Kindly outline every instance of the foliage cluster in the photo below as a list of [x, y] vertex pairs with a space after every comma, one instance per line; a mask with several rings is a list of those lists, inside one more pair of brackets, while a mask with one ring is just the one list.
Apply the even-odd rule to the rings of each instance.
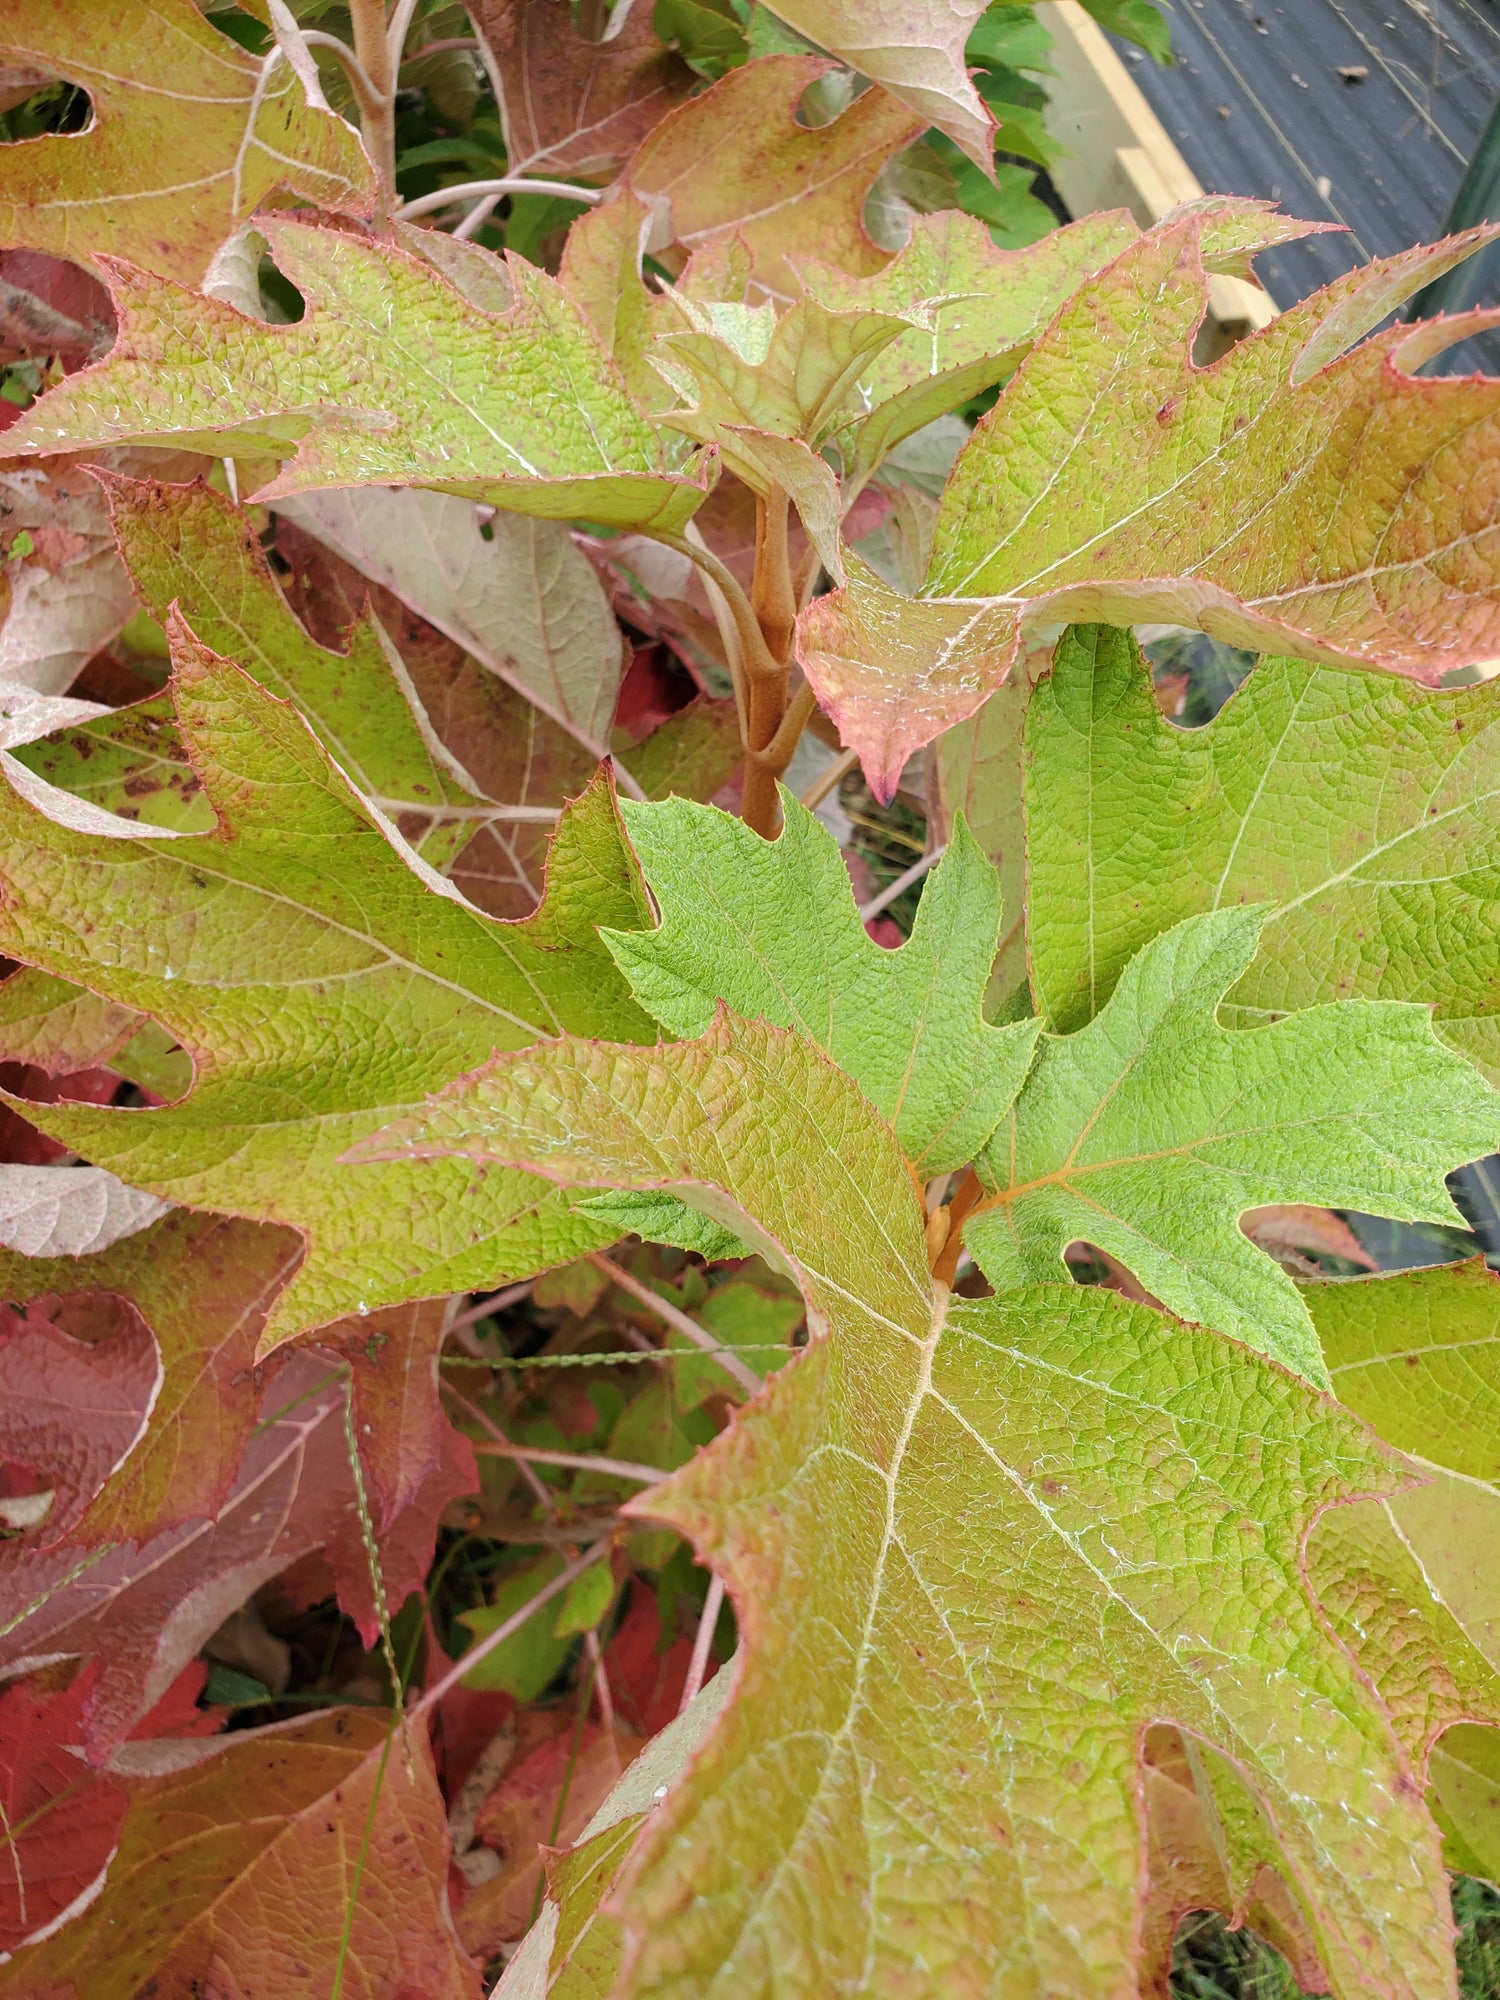
[[[1305, 228], [1247, 200], [1205, 198], [1144, 229], [1123, 212], [1052, 223], [1043, 22], [1029, 5], [879, 0], [394, 0], [8, 0], [0, 12], [3, 621], [0, 625], [0, 1997], [28, 2000], [473, 2000], [499, 1973], [506, 2000], [1327, 1993], [1418, 2000], [1489, 1990], [1500, 1877], [1500, 1282], [1476, 1258], [1377, 1272], [1377, 1218], [1463, 1245], [1447, 1177], [1500, 1147], [1500, 626], [1500, 383], [1419, 372], [1477, 318], [1408, 326], [1390, 315], [1494, 229], [1361, 268], [1210, 363], [1193, 359], [1210, 280]], [[1166, 54], [1147, 0], [1088, 0], [1102, 23]], [[1227, 703], [1197, 668], [1196, 634], [1248, 667]]]

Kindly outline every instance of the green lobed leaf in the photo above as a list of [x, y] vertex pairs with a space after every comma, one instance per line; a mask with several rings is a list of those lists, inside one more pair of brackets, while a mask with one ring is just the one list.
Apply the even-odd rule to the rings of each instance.
[[977, 1165], [989, 1199], [965, 1224], [965, 1243], [997, 1288], [1058, 1276], [1066, 1245], [1079, 1239], [1109, 1252], [1170, 1310], [1246, 1342], [1323, 1384], [1327, 1381], [1312, 1322], [1291, 1278], [1243, 1236], [1236, 1224], [1246, 1209], [1283, 1202], [1344, 1206], [1410, 1221], [1452, 1222], [1455, 1213], [1442, 1181], [1447, 1171], [1500, 1145], [1500, 1101], [1468, 1064], [1437, 1041], [1427, 1009], [1387, 1000], [1331, 1003], [1254, 1030], [1230, 1031], [1218, 1025], [1217, 1006], [1254, 956], [1263, 913], [1251, 907], [1186, 919], [1138, 952], [1096, 1019], [1072, 1036], [1043, 1036], [1025, 1090]]
[[75, 798], [127, 820], [166, 831], [201, 833], [211, 829], [214, 817], [184, 749], [169, 697], [146, 699], [63, 728], [14, 752], [16, 763]]
[[1332, 1511], [1317, 1524], [1309, 1545], [1309, 1576], [1344, 1642], [1371, 1678], [1418, 1771], [1427, 1775], [1429, 1804], [1443, 1830], [1449, 1867], [1490, 1875], [1500, 1854], [1500, 1811], [1494, 1788], [1500, 1722], [1500, 1477], [1500, 1282], [1477, 1261], [1351, 1282], [1311, 1285], [1305, 1290], [1341, 1400], [1416, 1461], [1428, 1480], [1418, 1489]]
[[272, 694], [291, 700], [356, 788], [414, 834], [419, 853], [440, 868], [453, 860], [475, 831], [474, 819], [444, 819], [444, 807], [462, 814], [483, 806], [477, 793], [460, 782], [455, 762], [440, 746], [396, 655], [368, 614], [355, 623], [343, 653], [315, 643], [291, 611], [276, 584], [254, 528], [243, 512], [205, 486], [179, 487], [101, 474], [124, 559], [141, 600], [153, 617], [164, 624], [174, 602], [202, 644], [239, 665]]
[[273, 455], [288, 461], [257, 497], [266, 500], [328, 486], [424, 485], [550, 519], [582, 516], [607, 525], [681, 528], [705, 495], [712, 468], [677, 469], [582, 314], [553, 278], [516, 256], [507, 263], [515, 303], [504, 314], [478, 308], [429, 262], [394, 244], [286, 221], [264, 222], [279, 265], [307, 302], [303, 320], [277, 327], [249, 319], [230, 306], [114, 262], [107, 266], [121, 329], [107, 358], [58, 384], [7, 435], [8, 451], [23, 457], [126, 441], [187, 444], [217, 454]]
[[249, 56], [204, 21], [193, 0], [133, 0], [127, 9], [101, 8], [91, 0], [9, 0], [0, 19], [0, 56], [8, 69], [64, 77], [88, 91], [92, 115], [83, 132], [46, 135], [0, 149], [0, 241], [88, 264], [104, 252], [190, 284], [196, 284], [225, 240], [275, 189], [289, 189], [324, 208], [368, 217], [375, 198], [375, 175], [354, 130], [325, 106], [314, 105], [278, 48], [263, 60]]
[[1211, 268], [1235, 268], [1289, 228], [1252, 205], [1213, 200], [1167, 217], [1081, 287], [1028, 354], [956, 463], [936, 519], [930, 565], [917, 599], [907, 599], [851, 563], [847, 587], [811, 603], [799, 619], [799, 658], [882, 797], [890, 793], [908, 754], [975, 710], [1012, 667], [1026, 627], [1072, 619], [1187, 623], [1235, 644], [1400, 673], [1426, 683], [1500, 650], [1500, 550], [1487, 499], [1500, 442], [1500, 386], [1479, 377], [1426, 380], [1409, 373], [1461, 334], [1459, 321], [1364, 336], [1412, 293], [1488, 241], [1494, 225], [1348, 273], [1200, 370], [1190, 358]]
[[1026, 887], [1029, 858], [1024, 826], [1022, 758], [1025, 725], [1037, 674], [1046, 656], [1023, 655], [1004, 683], [975, 715], [947, 730], [934, 747], [939, 796], [948, 824], [960, 813], [965, 816], [981, 849], [998, 872], [1006, 917], [992, 974], [987, 1012], [1022, 991], [1027, 981]]
[[795, 1272], [807, 1298], [814, 1342], [695, 1462], [629, 1510], [678, 1528], [728, 1580], [743, 1640], [730, 1707], [652, 1825], [616, 1904], [631, 1935], [619, 1995], [731, 1991], [737, 1995], [1100, 1995], [1133, 1993], [1141, 1874], [1140, 1757], [1146, 1723], [1169, 1719], [1225, 1753], [1265, 1812], [1341, 1995], [1450, 1993], [1445, 1884], [1406, 1766], [1363, 1682], [1319, 1622], [1301, 1579], [1300, 1542], [1313, 1515], [1336, 1499], [1392, 1490], [1401, 1476], [1355, 1418], [1244, 1348], [1094, 1289], [1043, 1286], [978, 1303], [955, 1300], [927, 1274], [922, 1204], [895, 1137], [851, 1081], [797, 1034], [721, 1015], [702, 1041], [643, 1050], [569, 1040], [495, 1062], [371, 1144], [375, 1150], [526, 1163], [559, 1180], [670, 1188], [727, 1215]]
[[838, 844], [811, 812], [782, 788], [783, 831], [770, 843], [724, 812], [682, 801], [623, 806], [630, 837], [662, 919], [655, 931], [604, 935], [638, 1002], [675, 1036], [693, 1036], [706, 1030], [720, 1005], [803, 1032], [852, 1076], [894, 1128], [920, 1173], [931, 1176], [965, 1165], [991, 1136], [1022, 1084], [1040, 1028], [1036, 1022], [989, 1028], [980, 1013], [1001, 922], [998, 880], [960, 820], [948, 851], [929, 875], [910, 940], [894, 952], [882, 948], [863, 929]]
[[0, 939], [7, 954], [160, 1022], [193, 1058], [198, 1081], [182, 1102], [155, 1110], [28, 1105], [24, 1113], [87, 1158], [168, 1199], [300, 1228], [308, 1255], [271, 1316], [266, 1343], [350, 1312], [517, 1276], [609, 1241], [609, 1228], [570, 1211], [534, 1178], [505, 1175], [487, 1195], [483, 1227], [467, 1206], [468, 1176], [340, 1166], [343, 1149], [495, 1050], [561, 1031], [649, 1033], [593, 932], [597, 924], [642, 921], [645, 908], [604, 780], [564, 814], [551, 854], [546, 896], [536, 916], [511, 925], [481, 916], [390, 837], [296, 713], [178, 629], [173, 694], [180, 729], [217, 820], [211, 833], [167, 835], [98, 816], [12, 767], [12, 788], [0, 796]]
[[668, 295], [687, 330], [658, 333], [649, 350], [650, 360], [686, 401], [663, 419], [672, 427], [723, 450], [727, 464], [762, 494], [776, 482], [774, 469], [762, 471], [743, 427], [820, 446], [840, 420], [857, 380], [882, 350], [920, 324], [920, 308], [899, 311], [839, 310], [802, 298], [778, 315], [774, 303], [703, 302], [681, 292]]
[[1500, 740], [1492, 688], [1423, 692], [1385, 678], [1264, 658], [1218, 716], [1201, 730], [1178, 730], [1160, 717], [1145, 666], [1128, 634], [1090, 626], [1066, 632], [1026, 719], [1029, 944], [1036, 1001], [1057, 1028], [1077, 1028], [1107, 999], [1130, 956], [1161, 930], [1191, 913], [1249, 902], [1270, 902], [1258, 956], [1227, 1002], [1225, 1019], [1243, 1026], [1326, 999], [1357, 997], [1431, 1001], [1444, 1036], [1500, 1082], [1495, 835], [1500, 822]]
[[1137, 237], [1136, 225], [1124, 210], [1088, 216], [1023, 249], [1001, 250], [977, 218], [953, 210], [915, 218], [906, 244], [880, 273], [853, 279], [829, 264], [809, 263], [801, 271], [811, 296], [827, 308], [903, 314], [924, 305], [931, 325], [903, 332], [861, 371], [856, 394], [865, 413], [840, 433], [846, 499], [851, 497], [892, 449], [917, 430], [1007, 377], [1048, 322], [1083, 281]]

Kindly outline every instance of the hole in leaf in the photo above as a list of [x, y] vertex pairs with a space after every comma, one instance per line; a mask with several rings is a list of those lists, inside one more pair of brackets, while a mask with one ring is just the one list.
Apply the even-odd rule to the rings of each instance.
[[28, 68], [0, 68], [0, 143], [17, 143], [47, 135], [75, 135], [87, 129], [93, 121], [92, 99], [82, 87]]
[[306, 302], [299, 290], [276, 265], [270, 254], [266, 253], [261, 258], [258, 270], [259, 285], [268, 318], [272, 323], [292, 324], [302, 321], [306, 311]]
[[1192, 1911], [1179, 1922], [1174, 1941], [1170, 1991], [1173, 2000], [1311, 2000], [1280, 1953], [1246, 1927], [1233, 1930], [1218, 1912]]
[[270, 46], [273, 38], [270, 29], [260, 21], [243, 11], [231, 0], [226, 4], [210, 4], [204, 9], [206, 21], [231, 41], [251, 54], [263, 55]]

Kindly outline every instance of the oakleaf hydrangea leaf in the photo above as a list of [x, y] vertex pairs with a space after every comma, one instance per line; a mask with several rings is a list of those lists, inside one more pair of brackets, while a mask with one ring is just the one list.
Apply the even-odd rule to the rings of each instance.
[[1416, 1460], [1429, 1482], [1415, 1490], [1333, 1511], [1318, 1522], [1309, 1545], [1309, 1575], [1341, 1638], [1370, 1677], [1419, 1772], [1426, 1771], [1429, 1805], [1444, 1833], [1448, 1866], [1489, 1875], [1500, 1852], [1500, 1820], [1494, 1786], [1500, 1743], [1500, 1600], [1495, 1587], [1500, 1536], [1500, 1282], [1477, 1261], [1350, 1283], [1308, 1285], [1305, 1291], [1340, 1399]]
[[1124, 250], [1056, 315], [958, 458], [938, 512], [928, 573], [914, 603], [851, 564], [847, 588], [811, 603], [799, 622], [799, 657], [881, 795], [889, 794], [909, 753], [973, 711], [1011, 668], [1025, 622], [1170, 620], [1258, 650], [1275, 648], [1334, 664], [1373, 665], [1433, 684], [1448, 670], [1500, 652], [1500, 535], [1490, 518], [1491, 465], [1500, 449], [1500, 386], [1483, 378], [1421, 380], [1409, 372], [1464, 331], [1459, 321], [1393, 328], [1348, 350], [1412, 293], [1490, 239], [1492, 225], [1348, 274], [1199, 370], [1190, 354], [1205, 307], [1204, 240], [1223, 228], [1212, 205], [1169, 218]]
[[1460, 1719], [1500, 1723], [1500, 1602], [1495, 1583], [1500, 1527], [1500, 1282], [1478, 1260], [1351, 1282], [1315, 1284], [1304, 1288], [1339, 1399], [1418, 1465], [1428, 1478], [1422, 1487], [1338, 1513], [1319, 1524], [1310, 1552], [1315, 1588], [1340, 1618], [1340, 1630], [1375, 1682], [1415, 1760], [1424, 1761], [1441, 1729]]
[[779, 315], [769, 299], [754, 307], [734, 300], [701, 302], [685, 294], [671, 296], [684, 327], [659, 333], [649, 351], [651, 361], [685, 400], [664, 419], [674, 428], [724, 450], [727, 462], [761, 492], [773, 484], [751, 459], [742, 467], [736, 432], [742, 426], [820, 446], [839, 419], [856, 380], [881, 351], [920, 323], [919, 311], [837, 310], [803, 298]]
[[929, 875], [910, 940], [894, 952], [882, 948], [863, 929], [838, 844], [812, 813], [783, 788], [784, 830], [772, 843], [720, 810], [679, 800], [623, 807], [630, 836], [663, 921], [646, 934], [609, 932], [604, 939], [640, 1003], [674, 1036], [693, 1036], [707, 1029], [719, 1004], [803, 1032], [854, 1078], [894, 1129], [920, 1172], [928, 1176], [965, 1165], [984, 1144], [1011, 1105], [1031, 1059], [1039, 1023], [989, 1028], [980, 1012], [1001, 922], [998, 880], [960, 820], [946, 855]]
[[1009, 375], [1029, 345], [1085, 278], [1101, 268], [1140, 233], [1126, 211], [1114, 211], [1086, 217], [1022, 249], [1001, 249], [977, 217], [951, 210], [915, 218], [907, 243], [881, 272], [853, 279], [833, 265], [812, 261], [801, 270], [810, 296], [828, 308], [900, 313], [925, 304], [931, 324], [903, 332], [860, 372], [856, 401], [865, 411], [841, 433], [847, 495], [851, 496], [887, 454], [906, 437]]
[[759, 291], [789, 301], [802, 291], [790, 259], [819, 257], [854, 275], [871, 275], [888, 261], [864, 227], [863, 211], [871, 186], [888, 160], [919, 135], [925, 122], [881, 89], [865, 91], [831, 122], [815, 126], [799, 123], [797, 113], [803, 94], [831, 67], [825, 59], [775, 54], [732, 71], [712, 88], [672, 112], [644, 141], [625, 171], [624, 186], [652, 211], [652, 251], [680, 257], [717, 237], [742, 237]]
[[[234, 1734], [199, 1746], [162, 1772], [128, 1780], [129, 1809], [103, 1891], [77, 1920], [10, 1961], [0, 1973], [0, 1991], [8, 1998], [93, 1989], [122, 1997], [204, 1989], [209, 1979], [232, 1991], [274, 1990], [282, 2000], [313, 2000], [343, 1948], [361, 1971], [353, 1991], [422, 1993], [432, 2000], [477, 2000], [478, 1980], [454, 1933], [446, 1905], [444, 1812], [426, 1732], [413, 1728], [410, 1757], [390, 1754], [387, 1716], [348, 1708], [255, 1735]], [[163, 1859], [175, 1864], [169, 1893], [163, 1893]], [[363, 1972], [367, 1965], [390, 1969], [380, 1982]]]
[[610, 525], [681, 527], [703, 498], [707, 473], [675, 468], [581, 311], [546, 273], [514, 256], [507, 264], [516, 301], [504, 315], [473, 306], [433, 265], [397, 245], [290, 222], [266, 222], [279, 265], [308, 301], [303, 320], [278, 327], [247, 318], [233, 307], [117, 263], [106, 262], [121, 328], [107, 359], [64, 380], [7, 434], [7, 450], [20, 457], [130, 440], [290, 460], [257, 497], [269, 499], [318, 487], [419, 484], [548, 518], [584, 517]]
[[1097, 1019], [1070, 1037], [1043, 1036], [1026, 1090], [978, 1163], [989, 1200], [966, 1223], [965, 1242], [997, 1288], [1059, 1275], [1066, 1245], [1080, 1239], [1116, 1256], [1169, 1310], [1244, 1341], [1323, 1384], [1327, 1381], [1311, 1319], [1291, 1279], [1239, 1232], [1237, 1220], [1249, 1208], [1287, 1201], [1349, 1207], [1406, 1220], [1452, 1223], [1457, 1216], [1442, 1182], [1447, 1171], [1500, 1146], [1500, 1100], [1465, 1061], [1438, 1042], [1426, 1008], [1387, 1000], [1329, 1003], [1255, 1030], [1226, 1030], [1217, 1023], [1217, 1005], [1253, 958], [1263, 914], [1252, 907], [1186, 919], [1136, 954]]
[[159, 695], [63, 727], [13, 753], [17, 764], [73, 797], [121, 818], [166, 831], [199, 833], [211, 829], [214, 817], [184, 748], [169, 697]]
[[255, 59], [206, 22], [192, 0], [132, 0], [128, 9], [100, 8], [89, 0], [9, 0], [0, 23], [0, 51], [8, 66], [65, 78], [88, 91], [93, 115], [82, 132], [46, 135], [0, 149], [0, 240], [85, 264], [105, 252], [188, 284], [196, 284], [227, 237], [274, 191], [283, 187], [326, 209], [367, 216], [375, 196], [375, 174], [354, 130], [325, 106], [312, 105], [279, 48]]
[[1495, 838], [1500, 828], [1500, 727], [1491, 688], [1423, 692], [1388, 678], [1265, 658], [1208, 726], [1182, 731], [1161, 719], [1144, 665], [1128, 634], [1095, 626], [1066, 633], [1026, 718], [1029, 936], [1036, 1001], [1058, 1029], [1079, 1027], [1104, 1002], [1134, 951], [1184, 915], [1246, 902], [1270, 901], [1258, 955], [1226, 1006], [1224, 1019], [1244, 1026], [1325, 999], [1360, 997], [1431, 1001], [1443, 1035], [1500, 1082]]
[[87, 1159], [166, 1199], [294, 1226], [308, 1238], [307, 1258], [272, 1314], [266, 1341], [357, 1311], [520, 1274], [609, 1241], [608, 1227], [571, 1213], [533, 1178], [512, 1175], [481, 1229], [465, 1206], [466, 1174], [414, 1178], [410, 1168], [350, 1170], [338, 1164], [343, 1149], [495, 1050], [559, 1032], [650, 1032], [593, 932], [598, 923], [641, 923], [645, 906], [603, 781], [566, 813], [553, 848], [545, 902], [533, 918], [511, 925], [483, 917], [396, 843], [293, 710], [179, 631], [173, 692], [178, 722], [217, 822], [209, 833], [166, 835], [106, 817], [12, 769], [32, 790], [0, 793], [0, 936], [9, 955], [157, 1019], [194, 1059], [198, 1081], [182, 1102], [150, 1110], [28, 1105], [26, 1112]]
[[[253, 1371], [257, 1341], [270, 1303], [295, 1270], [302, 1246], [292, 1231], [179, 1209], [103, 1252], [84, 1257], [0, 1257], [0, 1277], [6, 1298], [20, 1305], [48, 1295], [108, 1294], [132, 1307], [156, 1342], [159, 1372], [145, 1425], [113, 1477], [101, 1485], [76, 1528], [69, 1522], [72, 1542], [85, 1547], [127, 1540], [142, 1544], [184, 1522], [216, 1516], [237, 1476], [259, 1414]], [[93, 1343], [103, 1360], [120, 1344], [117, 1334]]]
[[971, 81], [965, 59], [965, 46], [975, 23], [984, 11], [983, 0], [941, 0], [935, 5], [912, 4], [912, 0], [791, 0], [777, 0], [771, 11], [810, 42], [826, 50], [878, 85], [919, 116], [921, 123], [940, 129], [989, 176], [994, 174], [995, 123]]
[[1354, 1417], [1245, 1348], [1095, 1289], [1046, 1285], [970, 1304], [928, 1277], [920, 1195], [893, 1134], [854, 1083], [797, 1034], [722, 1014], [702, 1041], [641, 1050], [572, 1039], [500, 1059], [372, 1146], [527, 1165], [562, 1181], [673, 1189], [729, 1216], [794, 1270], [807, 1298], [814, 1341], [708, 1449], [629, 1511], [677, 1527], [727, 1579], [740, 1623], [741, 1650], [724, 1718], [653, 1820], [616, 1906], [630, 1935], [621, 1996], [671, 1992], [915, 2000], [970, 1993], [1020, 2000], [1043, 1992], [1121, 2000], [1137, 1991], [1141, 1740], [1148, 1723], [1170, 1720], [1227, 1755], [1265, 1811], [1340, 1993], [1443, 1997], [1452, 1991], [1445, 1882], [1407, 1765], [1353, 1665], [1322, 1627], [1302, 1580], [1300, 1542], [1316, 1512], [1337, 1500], [1391, 1491], [1404, 1475]]
[[748, 1256], [751, 1252], [732, 1231], [664, 1191], [638, 1193], [610, 1193], [585, 1197], [575, 1204], [582, 1212], [610, 1225], [616, 1235], [636, 1234], [646, 1241], [679, 1247], [710, 1261]]
[[641, 139], [692, 89], [695, 79], [687, 64], [656, 35], [651, 8], [630, 9], [603, 39], [588, 35], [570, 15], [562, 16], [545, 0], [476, 0], [471, 16], [487, 48], [510, 174], [610, 180]]
[[203, 645], [238, 664], [270, 692], [292, 701], [354, 785], [411, 834], [425, 858], [440, 868], [454, 858], [476, 829], [474, 819], [445, 819], [444, 807], [472, 813], [483, 801], [457, 778], [455, 766], [418, 710], [409, 683], [403, 688], [398, 658], [367, 615], [353, 626], [343, 654], [316, 644], [289, 608], [272, 576], [254, 527], [241, 511], [204, 486], [181, 487], [102, 474], [123, 556], [143, 603], [152, 616], [164, 623], [174, 602]]

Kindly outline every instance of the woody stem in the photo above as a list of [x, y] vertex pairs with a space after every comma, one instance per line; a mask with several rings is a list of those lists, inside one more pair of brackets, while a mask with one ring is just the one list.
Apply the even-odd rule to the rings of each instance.
[[385, 0], [349, 0], [354, 53], [371, 89], [371, 102], [362, 104], [362, 136], [379, 174], [382, 193], [380, 222], [384, 221], [395, 191], [395, 139], [394, 106], [396, 71], [388, 40]]
[[775, 487], [767, 498], [757, 500], [756, 555], [750, 602], [763, 642], [763, 657], [746, 672], [747, 717], [742, 816], [747, 824], [768, 839], [776, 832], [779, 816], [777, 783], [795, 749], [800, 730], [782, 732], [787, 710], [792, 642], [797, 603], [789, 556], [789, 499], [784, 490]]

